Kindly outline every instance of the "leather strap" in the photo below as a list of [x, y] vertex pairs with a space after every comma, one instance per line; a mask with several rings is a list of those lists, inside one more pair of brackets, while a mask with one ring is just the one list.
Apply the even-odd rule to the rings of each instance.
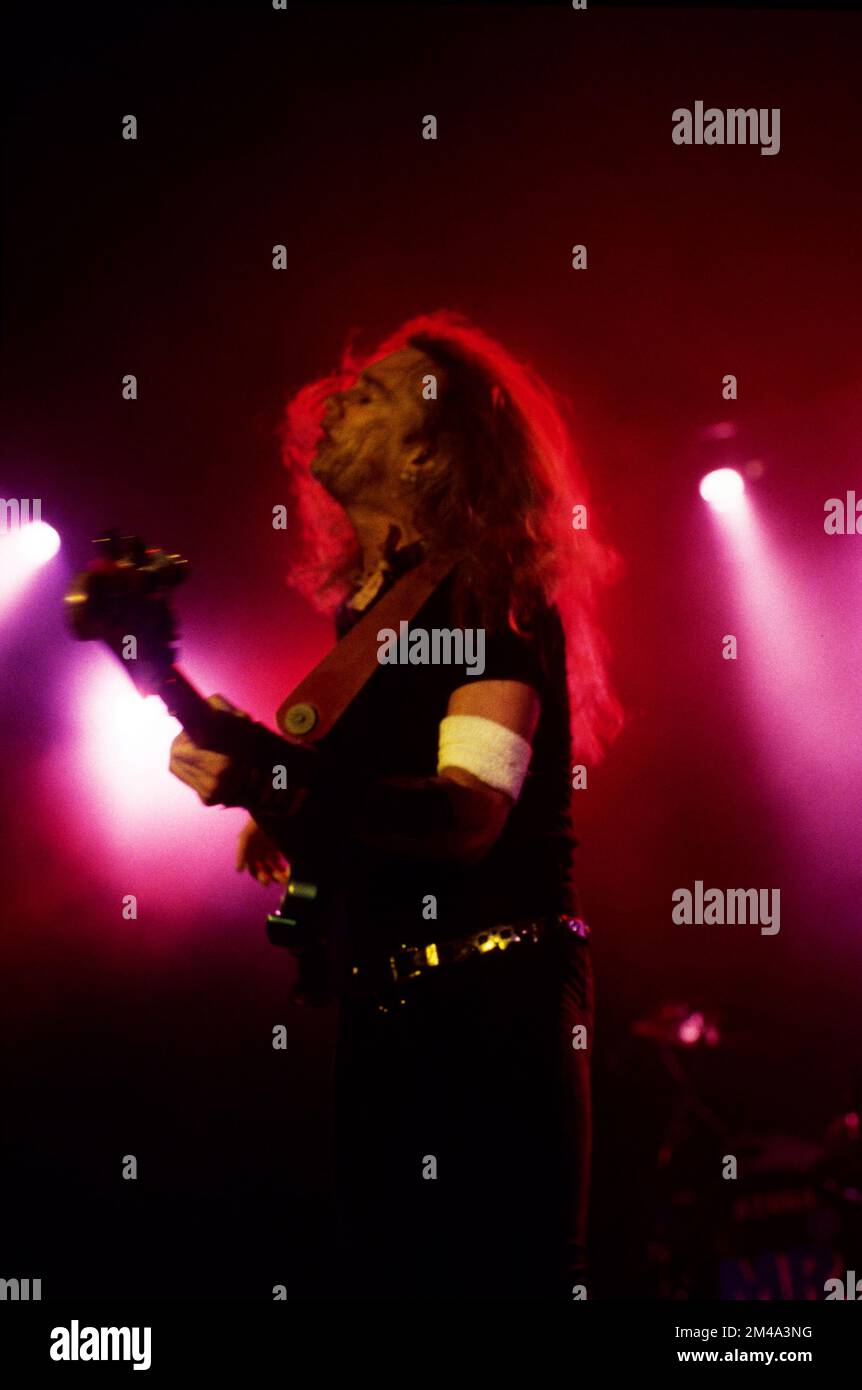
[[452, 562], [430, 557], [401, 576], [391, 587], [339, 641], [314, 669], [300, 683], [277, 710], [278, 727], [289, 737], [306, 743], [314, 743], [324, 737], [378, 668], [378, 632], [382, 628], [398, 628], [400, 621], [409, 621], [420, 609], [452, 567]]

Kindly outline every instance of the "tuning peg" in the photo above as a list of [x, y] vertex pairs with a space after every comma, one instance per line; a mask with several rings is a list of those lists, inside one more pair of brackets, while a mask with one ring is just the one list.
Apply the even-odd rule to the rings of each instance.
[[141, 537], [121, 532], [118, 528], [110, 528], [94, 539], [93, 543], [102, 558], [117, 563], [132, 565], [137, 568], [146, 564], [147, 550]]
[[146, 561], [141, 566], [142, 571], [150, 576], [153, 581], [160, 587], [173, 587], [184, 581], [188, 574], [188, 561], [180, 555], [175, 553], [169, 553], [161, 549], [154, 549], [146, 552]]

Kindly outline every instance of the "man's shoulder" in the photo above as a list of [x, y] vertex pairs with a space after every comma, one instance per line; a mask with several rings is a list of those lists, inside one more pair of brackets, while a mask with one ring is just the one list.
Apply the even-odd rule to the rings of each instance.
[[432, 597], [422, 615], [423, 623], [470, 630], [485, 646], [484, 679], [519, 680], [542, 691], [557, 669], [565, 665], [565, 638], [559, 609], [553, 601], [538, 599], [518, 621], [513, 622], [511, 615], [517, 608], [514, 591], [503, 589], [491, 615], [484, 613], [481, 604], [469, 590], [458, 592], [457, 576], [450, 573]]

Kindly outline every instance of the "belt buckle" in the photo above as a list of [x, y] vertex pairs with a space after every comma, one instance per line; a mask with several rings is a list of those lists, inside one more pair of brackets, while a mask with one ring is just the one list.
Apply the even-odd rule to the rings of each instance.
[[584, 919], [577, 917], [561, 916], [560, 923], [563, 927], [574, 935], [583, 940], [588, 940], [591, 935], [591, 928]]
[[520, 939], [516, 934], [513, 926], [507, 925], [494, 928], [476, 934], [472, 939], [475, 944], [476, 950], [481, 954], [497, 949], [504, 952], [511, 943]]

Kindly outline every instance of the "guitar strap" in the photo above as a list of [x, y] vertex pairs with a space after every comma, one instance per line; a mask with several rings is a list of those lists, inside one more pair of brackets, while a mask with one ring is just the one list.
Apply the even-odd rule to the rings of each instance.
[[400, 622], [408, 622], [415, 615], [452, 568], [452, 562], [436, 558], [428, 558], [401, 576], [389, 589], [337, 643], [286, 699], [277, 711], [277, 723], [283, 734], [307, 744], [316, 742], [326, 735], [379, 667], [378, 657], [379, 643], [377, 634], [384, 627], [398, 631]]

